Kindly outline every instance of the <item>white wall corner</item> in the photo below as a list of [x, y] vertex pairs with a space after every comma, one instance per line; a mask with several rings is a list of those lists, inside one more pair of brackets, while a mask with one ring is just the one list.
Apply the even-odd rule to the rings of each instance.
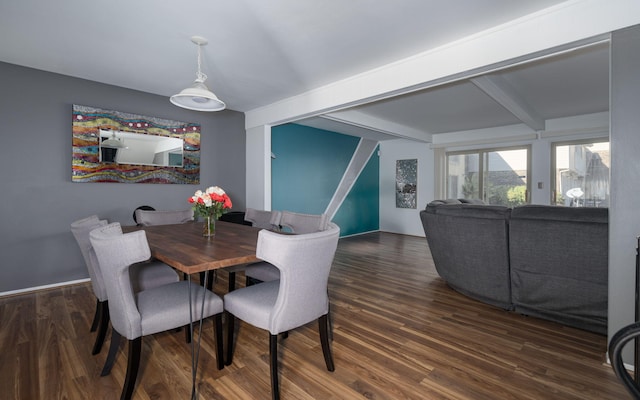
[[251, 208], [267, 210], [271, 210], [271, 126], [265, 125], [246, 130], [246, 206]]

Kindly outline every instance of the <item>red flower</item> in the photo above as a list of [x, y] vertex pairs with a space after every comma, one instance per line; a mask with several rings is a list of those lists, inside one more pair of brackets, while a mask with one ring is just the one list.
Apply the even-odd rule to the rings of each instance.
[[223, 202], [224, 200], [224, 196], [226, 196], [227, 195], [222, 196], [218, 194], [214, 193], [211, 193], [210, 195], [211, 199], [215, 202]]

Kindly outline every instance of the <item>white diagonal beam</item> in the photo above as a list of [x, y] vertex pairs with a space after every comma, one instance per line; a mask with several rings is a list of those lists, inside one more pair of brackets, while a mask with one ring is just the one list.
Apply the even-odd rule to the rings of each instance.
[[416, 140], [424, 142], [432, 142], [432, 134], [411, 127], [387, 120], [368, 114], [355, 110], [345, 110], [343, 111], [338, 111], [322, 115], [321, 117], [334, 121], [343, 123], [401, 138]]
[[510, 112], [521, 121], [535, 131], [541, 131], [545, 129], [545, 120], [539, 116], [537, 112], [530, 106], [527, 103], [503, 78], [494, 75], [492, 76], [485, 75], [470, 79], [471, 82]]
[[361, 138], [355, 151], [331, 200], [325, 211], [329, 216], [330, 220], [334, 218], [337, 212], [346, 198], [374, 152], [378, 147], [378, 141], [369, 139]]

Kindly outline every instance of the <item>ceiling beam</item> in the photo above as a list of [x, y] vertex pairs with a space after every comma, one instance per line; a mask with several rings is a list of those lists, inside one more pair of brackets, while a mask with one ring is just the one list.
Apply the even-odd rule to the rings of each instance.
[[541, 131], [545, 129], [545, 120], [539, 116], [536, 110], [529, 106], [523, 97], [516, 92], [503, 78], [495, 75], [485, 75], [470, 79], [472, 83], [506, 109], [526, 125], [535, 131]]
[[577, 43], [584, 44], [601, 40], [611, 32], [640, 23], [640, 2], [636, 0], [570, 0], [523, 17], [407, 58], [279, 101], [274, 103], [245, 112], [245, 129], [266, 125], [276, 125], [316, 116], [387, 98], [428, 88], [441, 84], [500, 69], [518, 62], [522, 62], [538, 57], [545, 57], [554, 52], [571, 48]]
[[368, 114], [354, 110], [346, 110], [344, 111], [339, 111], [322, 115], [320, 117], [337, 122], [389, 135], [393, 137], [415, 140], [425, 142], [432, 142], [432, 134], [410, 127], [390, 121]]

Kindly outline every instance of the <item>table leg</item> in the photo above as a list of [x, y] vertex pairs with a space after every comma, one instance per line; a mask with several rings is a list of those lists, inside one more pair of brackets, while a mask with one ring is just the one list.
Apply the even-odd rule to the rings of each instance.
[[191, 274], [185, 274], [188, 282], [189, 309], [189, 324], [188, 328], [190, 333], [191, 340], [190, 343], [191, 347], [192, 369], [192, 387], [191, 400], [195, 400], [197, 397], [195, 381], [196, 376], [196, 372], [194, 366], [195, 344], [193, 328], [192, 298], [191, 281]]
[[[189, 312], [190, 320], [189, 327], [191, 339], [192, 371], [192, 390], [191, 399], [196, 400], [198, 396], [197, 394], [196, 381], [197, 371], [201, 344], [203, 320], [204, 318], [204, 305], [206, 297], [206, 284], [203, 288], [202, 293], [203, 293], [201, 305], [201, 311], [199, 321], [199, 333], [197, 343], [194, 336], [193, 323], [193, 310], [192, 301], [193, 299], [191, 291], [191, 277], [189, 274], [188, 277]], [[207, 282], [209, 270], [204, 272], [204, 282]]]

